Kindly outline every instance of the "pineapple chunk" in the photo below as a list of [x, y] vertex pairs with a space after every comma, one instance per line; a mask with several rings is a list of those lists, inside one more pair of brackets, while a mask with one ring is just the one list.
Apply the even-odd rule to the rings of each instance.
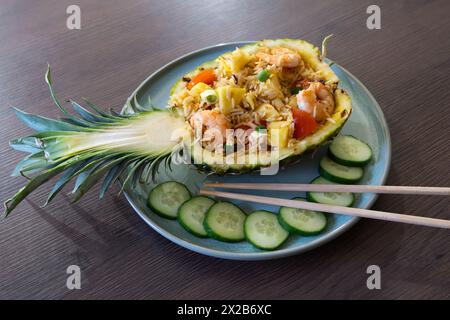
[[192, 96], [198, 96], [203, 92], [206, 90], [210, 90], [211, 88], [210, 86], [204, 83], [200, 82], [195, 85], [195, 86], [190, 89], [189, 94]]
[[244, 100], [248, 107], [250, 107], [252, 111], [253, 110], [255, 109], [255, 92], [248, 92], [250, 93], [246, 93], [245, 96]]
[[230, 56], [231, 64], [231, 70], [233, 73], [237, 73], [248, 63], [252, 60], [252, 57], [246, 52], [238, 48], [236, 50], [232, 52]]
[[230, 77], [232, 75], [231, 68], [230, 68], [226, 59], [222, 57], [219, 57], [218, 61], [220, 66], [221, 66], [223, 71], [222, 72], [226, 77]]
[[269, 139], [271, 146], [275, 146], [281, 148], [285, 148], [288, 144], [289, 136], [290, 122], [288, 121], [275, 121], [269, 123], [268, 128], [269, 135]]
[[241, 103], [246, 92], [246, 90], [245, 88], [233, 87], [235, 88], [231, 88], [231, 94], [232, 98], [237, 106], [239, 104]]
[[219, 100], [219, 107], [225, 115], [229, 114], [232, 110], [233, 102], [234, 100], [234, 105], [240, 104], [246, 92], [245, 88], [226, 86], [217, 88], [217, 92]]
[[261, 119], [268, 121], [273, 121], [277, 119], [278, 119], [279, 115], [278, 111], [270, 104], [266, 103], [267, 104], [263, 104], [256, 109], [256, 113], [260, 116]]

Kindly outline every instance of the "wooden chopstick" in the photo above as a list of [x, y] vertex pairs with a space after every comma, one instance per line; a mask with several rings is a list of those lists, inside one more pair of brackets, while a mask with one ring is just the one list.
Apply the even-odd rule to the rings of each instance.
[[342, 214], [361, 217], [389, 221], [441, 228], [450, 229], [450, 220], [447, 220], [416, 216], [379, 211], [365, 209], [322, 204], [303, 201], [291, 200], [270, 197], [266, 197], [246, 194], [241, 194], [201, 189], [199, 194], [225, 198], [266, 204], [280, 206], [290, 207], [303, 209]]
[[450, 187], [433, 187], [411, 186], [395, 186], [373, 185], [352, 185], [330, 184], [304, 184], [268, 183], [204, 183], [204, 187], [231, 189], [260, 190], [283, 191], [294, 191], [329, 192], [342, 192], [365, 193], [400, 194], [433, 195], [450, 196]]

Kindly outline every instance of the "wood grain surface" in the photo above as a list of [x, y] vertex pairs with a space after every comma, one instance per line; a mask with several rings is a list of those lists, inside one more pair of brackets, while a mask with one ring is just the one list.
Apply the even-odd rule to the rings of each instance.
[[[160, 66], [187, 52], [222, 42], [282, 37], [303, 38], [319, 45], [325, 35], [333, 33], [328, 55], [356, 75], [369, 89], [380, 103], [389, 124], [393, 145], [392, 167], [387, 183], [391, 185], [449, 186], [450, 124], [450, 1], [341, 1], [265, 1], [261, 0], [193, 1], [118, 1], [75, 1], [81, 8], [82, 30], [67, 30], [66, 25], [66, 9], [72, 0], [2, 0], [0, 4], [0, 96], [1, 120], [0, 159], [1, 171], [0, 198], [4, 200], [25, 183], [25, 179], [8, 176], [22, 155], [8, 147], [8, 140], [31, 132], [12, 115], [11, 106], [50, 117], [56, 117], [56, 109], [51, 102], [43, 77], [47, 62], [51, 63], [56, 89], [61, 97], [88, 98], [101, 106], [119, 108], [137, 85]], [[78, 204], [71, 205], [69, 196], [62, 194], [46, 209], [41, 208], [48, 185], [38, 190], [9, 217], [0, 221], [0, 299], [61, 299], [310, 299], [407, 299], [450, 299], [450, 232], [442, 230], [365, 219], [336, 240], [308, 253], [278, 260], [261, 262], [241, 262], [221, 260], [193, 253], [168, 241], [149, 228], [134, 212], [124, 198], [111, 194], [99, 203], [95, 190]], [[449, 197], [382, 195], [373, 209], [393, 212], [418, 213], [437, 218], [450, 218]], [[66, 287], [66, 268], [74, 263], [82, 269], [82, 289], [70, 291]], [[366, 268], [373, 264], [380, 265], [382, 274], [382, 290], [368, 290]], [[381, 7], [381, 30], [368, 30], [366, 8], [374, 2]]]

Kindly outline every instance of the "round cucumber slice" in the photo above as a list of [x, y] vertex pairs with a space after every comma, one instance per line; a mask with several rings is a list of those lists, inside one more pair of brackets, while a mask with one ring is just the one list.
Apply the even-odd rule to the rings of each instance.
[[152, 211], [165, 218], [172, 219], [176, 219], [179, 208], [183, 203], [191, 198], [191, 194], [185, 185], [175, 181], [170, 181], [160, 184], [152, 189], [147, 200], [147, 204]]
[[335, 162], [328, 157], [324, 156], [320, 162], [319, 171], [321, 176], [331, 181], [339, 183], [348, 184], [352, 184], [356, 183], [362, 179], [364, 172], [363, 168], [357, 167], [351, 167], [342, 165]]
[[356, 166], [358, 167], [366, 165], [370, 160], [372, 156], [372, 151], [370, 147], [365, 143], [352, 136], [337, 136], [330, 145], [329, 150], [329, 155], [331, 159], [338, 163], [342, 165], [349, 166]]
[[[305, 236], [309, 236], [316, 235], [324, 231], [327, 225], [327, 218], [325, 214], [321, 212], [303, 209], [294, 208], [286, 207], [281, 207], [279, 212], [278, 219], [280, 223], [287, 231]], [[305, 201], [307, 199], [300, 198], [295, 198], [292, 200]]]
[[178, 220], [181, 226], [191, 233], [199, 237], [207, 237], [208, 235], [203, 225], [204, 219], [206, 214], [209, 209], [215, 202], [213, 199], [203, 196], [196, 196], [183, 203], [179, 209], [178, 214]]
[[[354, 194], [347, 192], [307, 192], [307, 200], [313, 202], [332, 205], [343, 206], [351, 206], [354, 201]], [[322, 177], [317, 177], [310, 183], [315, 184], [334, 184], [334, 183]]]
[[256, 211], [247, 216], [244, 227], [246, 239], [256, 247], [265, 250], [274, 250], [283, 244], [289, 236], [289, 232], [284, 229], [279, 223], [276, 215], [267, 211]]
[[244, 222], [246, 218], [246, 214], [237, 206], [229, 202], [218, 202], [210, 207], [210, 208], [206, 214], [204, 221], [204, 226], [209, 236], [220, 241], [231, 242], [238, 242], [245, 239], [244, 230]]

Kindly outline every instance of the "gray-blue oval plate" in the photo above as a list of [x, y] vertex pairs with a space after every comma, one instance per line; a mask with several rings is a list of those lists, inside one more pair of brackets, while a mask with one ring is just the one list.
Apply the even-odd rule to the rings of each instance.
[[[181, 246], [199, 253], [219, 258], [241, 260], [261, 260], [279, 258], [301, 253], [319, 246], [333, 239], [347, 230], [357, 222], [358, 218], [339, 214], [331, 215], [329, 226], [325, 232], [317, 236], [305, 237], [291, 235], [287, 242], [276, 251], [262, 251], [245, 242], [237, 243], [225, 243], [214, 240], [195, 237], [186, 231], [175, 220], [167, 220], [153, 213], [146, 205], [146, 199], [149, 192], [155, 185], [151, 184], [140, 184], [125, 192], [126, 198], [138, 214], [146, 223], [163, 236]], [[335, 63], [332, 68], [340, 80], [339, 86], [347, 91], [352, 98], [353, 112], [343, 129], [341, 134], [351, 134], [368, 143], [373, 151], [373, 159], [365, 168], [365, 173], [361, 184], [383, 185], [387, 177], [391, 156], [391, 142], [388, 127], [381, 109], [375, 99], [363, 84], [349, 72]], [[316, 152], [304, 155], [300, 162], [287, 168], [272, 176], [264, 176], [257, 174], [248, 174], [221, 177], [199, 173], [192, 165], [174, 165], [171, 170], [160, 168], [155, 184], [168, 180], [175, 180], [187, 185], [194, 194], [205, 181], [240, 182], [307, 183], [318, 175], [318, 163], [325, 151], [325, 147]], [[204, 62], [211, 60], [224, 53], [250, 42], [236, 42], [212, 46], [189, 53], [167, 64], [152, 74], [133, 92], [132, 97], [141, 105], [149, 104], [149, 96], [153, 105], [164, 109], [168, 101], [170, 89], [178, 79]], [[372, 194], [358, 195], [354, 207], [368, 208], [376, 201], [376, 195]], [[240, 206], [247, 212], [262, 209], [277, 212], [279, 208], [271, 206], [235, 201]], [[305, 195], [301, 193], [260, 191], [259, 195], [289, 198]]]

